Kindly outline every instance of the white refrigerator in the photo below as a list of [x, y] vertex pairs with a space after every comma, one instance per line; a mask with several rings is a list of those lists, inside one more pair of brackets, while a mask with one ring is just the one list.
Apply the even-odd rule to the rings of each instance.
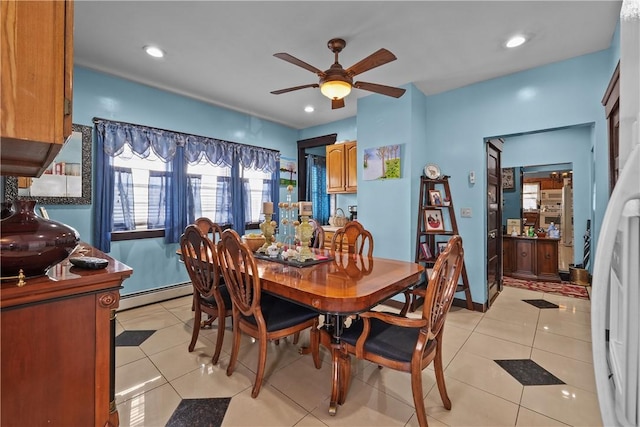
[[621, 172], [608, 204], [600, 231], [594, 265], [591, 313], [593, 360], [600, 409], [604, 426], [639, 426], [640, 419], [640, 135], [640, 0], [624, 0], [621, 10], [620, 112], [620, 150]]

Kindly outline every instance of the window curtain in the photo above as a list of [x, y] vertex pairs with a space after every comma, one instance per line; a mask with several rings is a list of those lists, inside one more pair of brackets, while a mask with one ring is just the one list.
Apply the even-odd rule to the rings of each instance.
[[194, 223], [196, 219], [202, 216], [201, 197], [201, 193], [202, 177], [198, 175], [188, 175], [188, 192], [187, 207], [188, 213], [187, 217], [189, 224]]
[[216, 200], [216, 208], [214, 221], [219, 224], [229, 224], [233, 222], [231, 208], [232, 203], [231, 192], [231, 179], [228, 177], [217, 177]]
[[148, 187], [148, 204], [147, 225], [148, 229], [155, 229], [164, 228], [165, 222], [165, 208], [167, 201], [168, 177], [164, 172], [156, 171], [150, 171]]
[[327, 224], [330, 216], [330, 210], [329, 206], [330, 200], [329, 196], [326, 191], [326, 158], [321, 156], [312, 155], [308, 155], [306, 160], [307, 164], [307, 180], [306, 199], [312, 202], [314, 218], [321, 224]]
[[94, 193], [95, 202], [94, 229], [93, 244], [100, 250], [106, 253], [110, 252], [111, 234], [113, 219], [113, 209], [114, 195], [113, 190], [115, 186], [115, 176], [112, 164], [112, 157], [104, 155], [105, 151], [104, 144], [104, 133], [94, 132], [96, 139], [96, 148], [97, 152], [95, 169], [96, 185]]
[[125, 231], [135, 229], [134, 201], [133, 182], [133, 177], [131, 169], [125, 168], [114, 168], [115, 182], [113, 197], [114, 208], [113, 223], [113, 231]]
[[[204, 155], [212, 165], [225, 165], [231, 167], [232, 173], [230, 188], [226, 189], [230, 197], [226, 212], [231, 211], [231, 223], [238, 233], [243, 234], [245, 226], [245, 208], [244, 185], [240, 177], [240, 166], [262, 170], [278, 176], [280, 153], [272, 150], [205, 137], [175, 132], [127, 123], [110, 121], [102, 119], [94, 119], [97, 141], [97, 176], [95, 242], [98, 248], [106, 252], [110, 251], [110, 235], [113, 218], [113, 190], [115, 183], [115, 175], [110, 158], [121, 154], [126, 143], [139, 157], [146, 158], [153, 151], [161, 160], [170, 164], [170, 171], [166, 184], [165, 227], [165, 243], [177, 243], [188, 222], [188, 200], [190, 191], [186, 172], [187, 164], [196, 163]], [[272, 195], [275, 207], [279, 201], [279, 191], [274, 191]]]

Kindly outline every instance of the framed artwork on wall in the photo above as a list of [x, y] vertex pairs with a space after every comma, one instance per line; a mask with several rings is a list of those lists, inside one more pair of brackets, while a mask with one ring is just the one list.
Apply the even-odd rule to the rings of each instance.
[[515, 177], [514, 179], [515, 172], [515, 168], [511, 167], [513, 168], [503, 168], [502, 171], [502, 188], [505, 189], [514, 189], [515, 187]]

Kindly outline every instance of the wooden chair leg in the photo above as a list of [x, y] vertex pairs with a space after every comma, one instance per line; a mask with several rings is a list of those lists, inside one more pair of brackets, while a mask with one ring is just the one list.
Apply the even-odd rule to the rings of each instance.
[[237, 360], [240, 344], [240, 332], [238, 324], [238, 320], [236, 319], [234, 314], [233, 323], [233, 337], [232, 350], [228, 367], [226, 372], [229, 377], [234, 371]]
[[414, 405], [418, 422], [421, 427], [428, 427], [425, 405], [423, 398], [422, 391], [422, 373], [421, 366], [417, 366], [412, 366], [411, 378], [412, 396], [413, 394]]
[[214, 354], [212, 358], [212, 364], [217, 364], [221, 351], [224, 337], [225, 325], [226, 313], [222, 312], [218, 314], [218, 323], [217, 334], [216, 345]]
[[194, 312], [194, 321], [193, 325], [192, 338], [188, 348], [189, 352], [191, 352], [194, 350], [197, 339], [199, 334], [201, 319], [201, 315], [202, 313], [199, 307], [196, 307], [195, 311]]
[[435, 358], [434, 361], [434, 369], [438, 388], [444, 407], [448, 410], [450, 410], [452, 406], [450, 399], [447, 392], [445, 382], [443, 370], [442, 355], [442, 334], [438, 338]]
[[296, 345], [298, 343], [300, 335], [300, 332], [299, 331], [294, 333], [293, 344]]
[[257, 370], [255, 383], [251, 394], [252, 398], [256, 398], [258, 396], [263, 380], [265, 369], [266, 364], [267, 348], [267, 340], [263, 338], [259, 340], [259, 357]]

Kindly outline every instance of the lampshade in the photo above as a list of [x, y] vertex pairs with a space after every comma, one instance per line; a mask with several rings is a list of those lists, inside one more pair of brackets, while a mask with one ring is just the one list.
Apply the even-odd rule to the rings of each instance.
[[333, 100], [342, 99], [350, 93], [351, 89], [351, 84], [347, 82], [339, 80], [335, 80], [331, 81], [327, 81], [322, 84], [320, 89], [323, 95]]

